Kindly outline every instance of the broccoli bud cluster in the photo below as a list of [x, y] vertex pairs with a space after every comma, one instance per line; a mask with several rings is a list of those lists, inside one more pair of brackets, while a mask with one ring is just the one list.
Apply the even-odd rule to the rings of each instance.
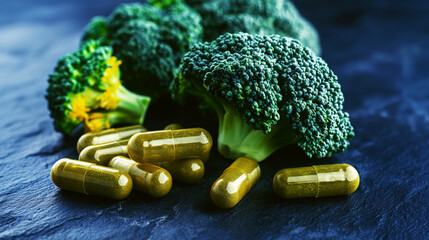
[[301, 16], [299, 12], [291, 1], [287, 0], [210, 0], [206, 1], [194, 0], [186, 0], [186, 3], [193, 7], [202, 17], [202, 24], [204, 28], [204, 41], [211, 41], [215, 39], [220, 35], [227, 33], [246, 32], [252, 34], [260, 34], [269, 35], [276, 34], [293, 38], [299, 40], [303, 45], [311, 48], [316, 54], [320, 55], [321, 51], [317, 32], [309, 22]]

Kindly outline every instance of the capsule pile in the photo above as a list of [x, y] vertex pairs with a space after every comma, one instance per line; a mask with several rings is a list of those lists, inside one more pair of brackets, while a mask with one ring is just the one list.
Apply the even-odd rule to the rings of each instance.
[[54, 184], [63, 189], [92, 195], [96, 195], [120, 200], [125, 198], [131, 193], [131, 189], [137, 190], [154, 197], [163, 197], [171, 190], [173, 179], [188, 184], [197, 183], [204, 175], [205, 169], [204, 164], [209, 158], [212, 145], [212, 139], [209, 133], [201, 128], [194, 128], [184, 129], [180, 124], [170, 124], [161, 131], [147, 131], [143, 126], [134, 126], [87, 133], [81, 136], [77, 144], [77, 149], [79, 153], [79, 160], [61, 159], [55, 163], [51, 171], [51, 177]]
[[[184, 129], [180, 124], [171, 124], [159, 131], [147, 131], [143, 126], [133, 126], [88, 133], [81, 136], [77, 144], [77, 149], [79, 153], [79, 160], [64, 158], [57, 161], [52, 168], [51, 177], [54, 184], [60, 188], [89, 195], [96, 195], [119, 200], [126, 198], [133, 189], [156, 198], [166, 196], [172, 188], [173, 179], [188, 184], [197, 183], [205, 174], [205, 164], [209, 158], [212, 145], [212, 139], [209, 133], [201, 128], [192, 128]], [[352, 194], [358, 187], [360, 180], [359, 175], [355, 168], [347, 164], [332, 164], [297, 168], [283, 169], [277, 172], [273, 180], [273, 189], [278, 196], [284, 198], [320, 197]], [[247, 157], [240, 157], [231, 164], [212, 185], [210, 195], [213, 203], [220, 208], [231, 208], [237, 205], [258, 181], [261, 174], [260, 167], [256, 161]]]

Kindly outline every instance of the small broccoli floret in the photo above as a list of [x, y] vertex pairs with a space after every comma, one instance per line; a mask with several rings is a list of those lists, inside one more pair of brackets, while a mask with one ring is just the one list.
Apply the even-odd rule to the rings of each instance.
[[[130, 21], [118, 30], [111, 44], [112, 48], [118, 58], [127, 63], [121, 66], [121, 70], [125, 73], [131, 74], [126, 82], [129, 89], [144, 89], [147, 91], [153, 91], [150, 96], [156, 97], [168, 90], [168, 87], [173, 77], [173, 72], [176, 67], [174, 59], [174, 55], [170, 46], [160, 41], [162, 37], [158, 26], [151, 22], [147, 22], [139, 19], [135, 19]], [[156, 81], [162, 79], [165, 81]], [[160, 89], [164, 91], [156, 91]], [[134, 81], [135, 78], [139, 81]]]
[[173, 98], [180, 99], [193, 94], [203, 100], [203, 105], [214, 109], [219, 117], [218, 151], [228, 159], [246, 155], [260, 162], [276, 150], [290, 144], [295, 143], [310, 157], [323, 158], [345, 150], [354, 134], [348, 114], [343, 111], [343, 95], [335, 74], [330, 70], [325, 62], [297, 40], [276, 35], [271, 36], [238, 33], [221, 35], [214, 41], [197, 44], [184, 56], [178, 73], [171, 86]]
[[108, 45], [110, 41], [108, 38], [107, 22], [105, 18], [100, 16], [95, 16], [97, 17], [92, 18], [91, 22], [87, 25], [84, 31], [84, 33], [82, 37], [82, 42], [88, 41], [91, 40], [96, 40], [100, 42], [100, 44], [104, 45]]
[[143, 120], [150, 101], [149, 97], [137, 95], [129, 91], [121, 85], [120, 76], [120, 69], [121, 61], [112, 55], [112, 50], [110, 47], [102, 46], [96, 41], [87, 41], [76, 51], [61, 58], [48, 80], [49, 84], [46, 96], [54, 123], [55, 129], [65, 134], [69, 134], [79, 125], [83, 123], [86, 131], [93, 131], [101, 129], [108, 128], [112, 125], [123, 124], [141, 124]]
[[293, 38], [301, 41], [303, 45], [311, 48], [316, 54], [320, 54], [319, 38], [317, 32], [311, 24], [301, 16], [291, 1], [287, 0], [209, 0], [205, 1], [195, 0], [186, 0], [187, 3], [203, 16], [202, 20], [202, 24], [204, 28], [204, 41], [211, 41], [215, 39], [220, 35], [226, 33], [245, 32], [253, 34], [266, 34], [264, 35], [277, 34]]
[[[124, 74], [123, 81], [125, 86], [138, 93], [150, 96], [155, 99], [167, 93], [169, 85], [174, 76], [173, 71], [179, 65], [182, 55], [195, 43], [201, 41], [202, 35], [201, 19], [199, 15], [179, 0], [152, 0], [145, 4], [136, 3], [120, 5], [109, 17], [104, 18], [104, 22], [99, 18], [95, 18], [87, 27], [82, 39], [82, 43], [91, 39], [96, 39], [113, 48], [113, 54], [124, 61], [121, 67]], [[106, 34], [100, 30], [105, 28]]]

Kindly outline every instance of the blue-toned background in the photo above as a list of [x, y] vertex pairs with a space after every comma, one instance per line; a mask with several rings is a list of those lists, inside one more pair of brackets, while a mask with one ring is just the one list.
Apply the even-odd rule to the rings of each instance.
[[[307, 160], [296, 147], [289, 147], [275, 154], [261, 164], [262, 178], [240, 204], [230, 211], [219, 210], [212, 205], [209, 196], [210, 186], [229, 163], [214, 151], [204, 179], [196, 185], [189, 186], [175, 183], [171, 192], [162, 199], [153, 199], [134, 191], [129, 198], [119, 202], [62, 191], [53, 185], [49, 176], [51, 165], [61, 157], [77, 158], [75, 147], [76, 139], [67, 139], [54, 131], [44, 96], [47, 85], [47, 77], [60, 57], [76, 48], [83, 28], [92, 16], [109, 14], [121, 1], [85, 0], [63, 1], [35, 0], [1, 1], [0, 6], [0, 238], [118, 238], [180, 239], [184, 238], [203, 239], [264, 239], [268, 238], [313, 239], [319, 238], [352, 239], [358, 238], [429, 239], [428, 211], [429, 205], [429, 7], [428, 1], [378, 0], [346, 1], [316, 0], [295, 1], [302, 14], [314, 24], [321, 36], [323, 57], [338, 76], [345, 96], [345, 110], [349, 112], [356, 135], [346, 152], [324, 160]], [[355, 193], [347, 197], [335, 197], [320, 199], [281, 200], [272, 191], [272, 177], [279, 168], [316, 164], [348, 162], [357, 168], [361, 177], [361, 185]], [[176, 109], [166, 116], [164, 111], [153, 106], [145, 124], [150, 129], [159, 129], [172, 122], [179, 122], [188, 127], [201, 126], [216, 134], [215, 128], [191, 113]]]

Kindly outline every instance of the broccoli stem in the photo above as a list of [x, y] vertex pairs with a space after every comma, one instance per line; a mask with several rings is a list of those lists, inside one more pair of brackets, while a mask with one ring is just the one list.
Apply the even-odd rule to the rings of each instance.
[[292, 128], [278, 127], [277, 126], [288, 126], [288, 124], [279, 124], [271, 129], [271, 133], [265, 134], [263, 131], [254, 129], [244, 121], [240, 113], [238, 112], [231, 106], [223, 104], [225, 111], [224, 115], [220, 117], [219, 125], [218, 150], [225, 158], [234, 159], [243, 156], [249, 157], [259, 162], [265, 159], [275, 151], [283, 147], [296, 142], [295, 138], [295, 134]]
[[219, 122], [218, 147], [220, 154], [229, 159], [235, 159], [242, 156], [247, 156], [259, 162], [265, 159], [275, 151], [288, 145], [296, 143], [296, 135], [292, 128], [290, 123], [284, 122], [279, 123], [272, 127], [271, 131], [267, 135], [261, 130], [256, 130], [245, 121], [241, 113], [232, 105], [215, 96], [208, 93], [207, 89], [201, 85], [196, 84], [191, 84], [191, 87], [186, 90], [188, 94], [194, 95], [203, 99], [203, 102], [210, 105], [210, 109], [214, 109], [217, 114]]
[[113, 125], [117, 123], [142, 124], [149, 105], [152, 98], [136, 94], [128, 90], [124, 87], [120, 86], [117, 92], [117, 95], [120, 100], [118, 104], [116, 109], [112, 110], [109, 114], [109, 124]]

